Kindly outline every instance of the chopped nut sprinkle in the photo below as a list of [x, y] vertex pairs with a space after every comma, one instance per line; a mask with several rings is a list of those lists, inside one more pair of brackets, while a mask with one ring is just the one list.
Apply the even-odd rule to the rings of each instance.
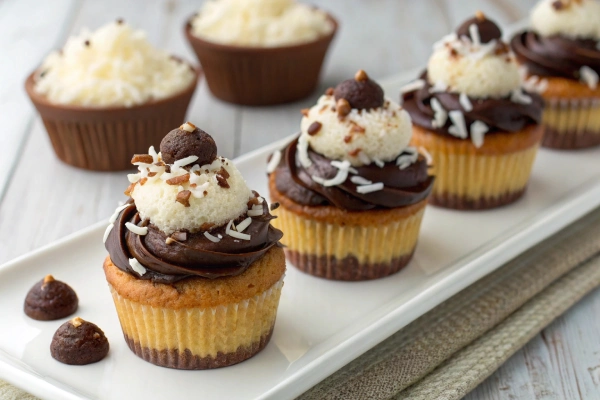
[[327, 89], [325, 93], [325, 94], [330, 96], [334, 94], [334, 88], [331, 87]]
[[133, 164], [139, 162], [147, 164], [152, 164], [153, 162], [153, 158], [151, 155], [147, 154], [135, 154], [132, 159], [131, 162]]
[[167, 180], [166, 181], [167, 184], [172, 185], [178, 185], [189, 181], [190, 177], [190, 175], [191, 174], [187, 173], [186, 174], [171, 178]]
[[71, 324], [76, 328], [82, 325], [85, 321], [79, 317], [76, 317], [70, 320]]
[[183, 190], [183, 191], [177, 193], [176, 201], [180, 203], [186, 207], [190, 207], [189, 199], [191, 195], [191, 191], [187, 190]]
[[307, 117], [309, 114], [309, 109], [305, 108], [306, 109], [302, 109], [301, 112], [304, 117]]
[[369, 78], [365, 71], [361, 69], [354, 75], [355, 80], [359, 82], [368, 80]]
[[313, 136], [317, 134], [321, 129], [322, 125], [320, 122], [316, 121], [315, 121], [308, 127], [307, 132], [310, 136]]
[[131, 196], [132, 191], [133, 193], [134, 188], [137, 183], [137, 182], [135, 183], [131, 183], [125, 191], [124, 194], [127, 196]]
[[347, 116], [350, 112], [351, 111], [351, 107], [349, 103], [346, 99], [342, 98], [341, 98], [337, 101], [336, 106], [338, 117], [343, 117]]

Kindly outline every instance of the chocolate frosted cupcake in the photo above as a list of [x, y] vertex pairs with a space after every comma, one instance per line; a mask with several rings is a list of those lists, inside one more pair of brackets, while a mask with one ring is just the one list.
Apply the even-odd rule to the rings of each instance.
[[599, 85], [600, 63], [600, 2], [593, 0], [541, 0], [531, 12], [531, 29], [516, 35], [510, 43], [524, 69], [525, 82], [527, 86], [539, 91], [546, 101], [543, 119], [544, 133], [543, 146], [560, 149], [575, 149], [600, 145], [600, 89]]
[[496, 207], [516, 201], [524, 193], [543, 132], [538, 125], [541, 119], [543, 102], [539, 95], [524, 91], [521, 87], [516, 60], [508, 45], [501, 40], [501, 32], [497, 25], [478, 12], [476, 17], [466, 21], [454, 32], [435, 44], [427, 69], [419, 79], [400, 90], [404, 106], [411, 116], [414, 123], [412, 145], [425, 147], [432, 156], [436, 181], [431, 198], [432, 204], [457, 209], [483, 209]]
[[69, 38], [61, 50], [50, 53], [44, 60], [40, 67], [26, 79], [25, 88], [42, 119], [56, 154], [61, 161], [76, 167], [93, 170], [107, 171], [129, 169], [131, 154], [143, 152], [151, 145], [159, 142], [166, 131], [184, 120], [187, 108], [195, 90], [199, 72], [192, 66], [154, 47], [147, 41], [144, 33], [133, 29], [120, 19], [91, 32], [84, 30], [80, 35]]
[[274, 212], [279, 218], [273, 223], [287, 233], [283, 241], [288, 258], [300, 270], [324, 278], [342, 280], [362, 280], [380, 278], [397, 272], [409, 262], [414, 251], [427, 198], [432, 187], [433, 177], [429, 176], [426, 158], [414, 148], [408, 146], [411, 135], [410, 117], [399, 105], [384, 97], [383, 89], [361, 70], [354, 78], [340, 83], [335, 89], [329, 89], [312, 108], [303, 111], [300, 136], [284, 149], [273, 154], [268, 166], [271, 199], [281, 205]]
[[232, 365], [253, 356], [267, 344], [272, 334], [285, 268], [284, 252], [278, 243], [283, 233], [270, 225], [271, 217], [266, 201], [248, 188], [240, 173], [230, 160], [217, 156], [216, 146], [210, 135], [187, 123], [166, 135], [161, 144], [161, 153], [157, 154], [151, 146], [148, 154], [134, 156], [132, 161], [141, 172], [127, 176], [132, 183], [126, 192], [132, 199], [115, 211], [105, 235], [105, 243], [109, 254], [104, 263], [104, 269], [126, 340], [132, 351], [145, 360], [161, 366], [182, 369], [206, 369]]

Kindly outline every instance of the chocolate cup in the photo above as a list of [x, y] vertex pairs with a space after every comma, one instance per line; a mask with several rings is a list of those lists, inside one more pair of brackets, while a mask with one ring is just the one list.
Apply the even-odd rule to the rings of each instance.
[[169, 97], [158, 100], [152, 100], [142, 104], [129, 107], [120, 106], [108, 107], [90, 107], [52, 103], [44, 96], [34, 91], [34, 72], [29, 75], [25, 83], [26, 91], [41, 117], [57, 157], [67, 164], [80, 168], [97, 171], [118, 171], [132, 168], [130, 161], [133, 154], [146, 153], [151, 145], [158, 146], [164, 135], [184, 121], [187, 109], [200, 77], [200, 70], [191, 66], [195, 73], [195, 78], [188, 88]]
[[330, 44], [338, 28], [338, 22], [328, 14], [328, 18], [334, 25], [332, 32], [313, 41], [295, 45], [272, 47], [250, 47], [227, 45], [210, 42], [193, 35], [191, 31], [191, 17], [184, 27], [185, 36], [193, 49], [203, 69], [209, 89], [217, 98], [231, 103], [254, 106], [271, 105], [295, 101], [308, 96], [316, 89], [321, 68]]

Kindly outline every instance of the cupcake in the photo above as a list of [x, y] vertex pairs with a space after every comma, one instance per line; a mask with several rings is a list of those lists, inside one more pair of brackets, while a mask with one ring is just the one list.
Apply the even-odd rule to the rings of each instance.
[[518, 34], [511, 41], [511, 46], [523, 68], [524, 79], [527, 86], [540, 92], [545, 101], [545, 106], [542, 123], [544, 130], [543, 146], [558, 149], [576, 149], [600, 145], [600, 88], [598, 84], [600, 71], [600, 2], [593, 0], [541, 0], [531, 12], [531, 29]]
[[410, 261], [414, 251], [428, 195], [432, 189], [433, 177], [428, 174], [427, 157], [408, 145], [411, 137], [411, 121], [406, 111], [392, 100], [385, 98], [382, 88], [361, 70], [354, 78], [342, 82], [334, 89], [330, 87], [312, 108], [303, 111], [300, 135], [282, 150], [273, 153], [268, 165], [270, 195], [273, 202], [280, 205], [274, 212], [279, 218], [273, 223], [287, 233], [284, 239], [288, 260], [301, 271], [323, 278], [339, 280], [363, 280], [380, 278], [396, 273]]
[[290, 0], [212, 0], [205, 3], [200, 11], [185, 24], [185, 34], [203, 68], [209, 89], [216, 97], [229, 102], [246, 105], [269, 105], [294, 101], [308, 96], [316, 88], [322, 64], [329, 46], [337, 29], [337, 22], [324, 11]]
[[104, 270], [127, 344], [134, 353], [145, 360], [160, 366], [181, 369], [207, 369], [232, 365], [251, 357], [264, 348], [272, 335], [285, 269], [285, 257], [279, 242], [283, 234], [269, 224], [273, 217], [264, 198], [249, 189], [239, 171], [229, 159], [218, 157], [215, 143], [210, 136], [190, 123], [186, 123], [164, 136], [158, 155], [152, 146], [146, 154], [135, 155], [131, 162], [139, 168], [139, 173], [127, 175], [131, 184], [125, 193], [131, 197], [128, 202], [115, 210], [103, 239], [109, 254], [104, 261]]
[[143, 32], [135, 30], [119, 19], [92, 32], [85, 30], [79, 35], [69, 38], [62, 49], [49, 54], [38, 69], [28, 76], [25, 85], [26, 91], [40, 114], [56, 154], [60, 160], [76, 167], [100, 171], [123, 170], [129, 168], [131, 154], [144, 152], [152, 144], [159, 143], [164, 133], [184, 120], [187, 108], [196, 87], [199, 72], [189, 64], [153, 47], [146, 39]]
[[516, 60], [508, 45], [502, 41], [500, 28], [479, 11], [475, 17], [464, 22], [454, 33], [448, 35], [435, 45], [426, 70], [418, 79], [401, 89], [403, 104], [413, 120], [413, 145], [425, 147], [432, 156], [436, 180], [430, 202], [435, 205], [464, 210], [486, 209], [501, 206], [515, 201], [522, 196], [526, 188], [542, 134], [540, 124], [543, 102], [539, 95], [522, 89]]

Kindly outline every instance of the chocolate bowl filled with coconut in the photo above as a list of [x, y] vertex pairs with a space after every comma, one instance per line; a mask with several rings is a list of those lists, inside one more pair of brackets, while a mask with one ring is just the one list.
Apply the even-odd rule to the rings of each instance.
[[494, 208], [514, 202], [524, 194], [543, 132], [539, 124], [542, 115], [543, 101], [539, 95], [523, 89], [515, 57], [506, 43], [501, 40], [501, 31], [495, 23], [480, 12], [475, 17], [466, 21], [453, 33], [448, 35], [435, 45], [426, 70], [419, 79], [409, 84], [401, 90], [403, 105], [413, 120], [413, 145], [426, 147], [433, 159], [436, 180], [431, 199], [432, 204], [444, 207], [467, 210]]
[[271, 225], [272, 215], [264, 198], [249, 189], [239, 171], [230, 160], [217, 156], [217, 148], [211, 136], [187, 122], [163, 138], [159, 154], [151, 147], [148, 154], [135, 155], [131, 161], [140, 171], [128, 176], [131, 184], [125, 193], [131, 197], [127, 203], [117, 209], [111, 219], [104, 238], [109, 255], [104, 261], [104, 268], [126, 341], [132, 351], [145, 360], [160, 366], [182, 369], [206, 369], [232, 365], [251, 357], [265, 347], [272, 335], [285, 269], [285, 257], [279, 241], [284, 234]]
[[29, 75], [25, 83], [26, 91], [41, 117], [57, 157], [65, 163], [80, 168], [99, 171], [125, 170], [131, 167], [130, 162], [131, 154], [143, 152], [151, 145], [159, 143], [165, 132], [183, 121], [201, 72], [190, 64], [152, 46], [145, 37], [145, 33], [134, 29], [121, 19], [101, 27], [92, 33], [84, 29], [80, 35], [70, 37], [61, 50], [50, 53], [33, 73]]
[[363, 280], [380, 278], [397, 272], [409, 263], [415, 248], [424, 211], [434, 178], [428, 174], [427, 152], [409, 146], [411, 135], [411, 121], [408, 113], [392, 100], [385, 98], [381, 87], [360, 70], [354, 78], [342, 82], [334, 89], [329, 89], [312, 108], [303, 111], [300, 136], [282, 150], [274, 153], [268, 165], [270, 195], [272, 200], [281, 204], [274, 212], [279, 218], [273, 223], [287, 233], [284, 239], [288, 259], [300, 270], [319, 277], [340, 280]]

